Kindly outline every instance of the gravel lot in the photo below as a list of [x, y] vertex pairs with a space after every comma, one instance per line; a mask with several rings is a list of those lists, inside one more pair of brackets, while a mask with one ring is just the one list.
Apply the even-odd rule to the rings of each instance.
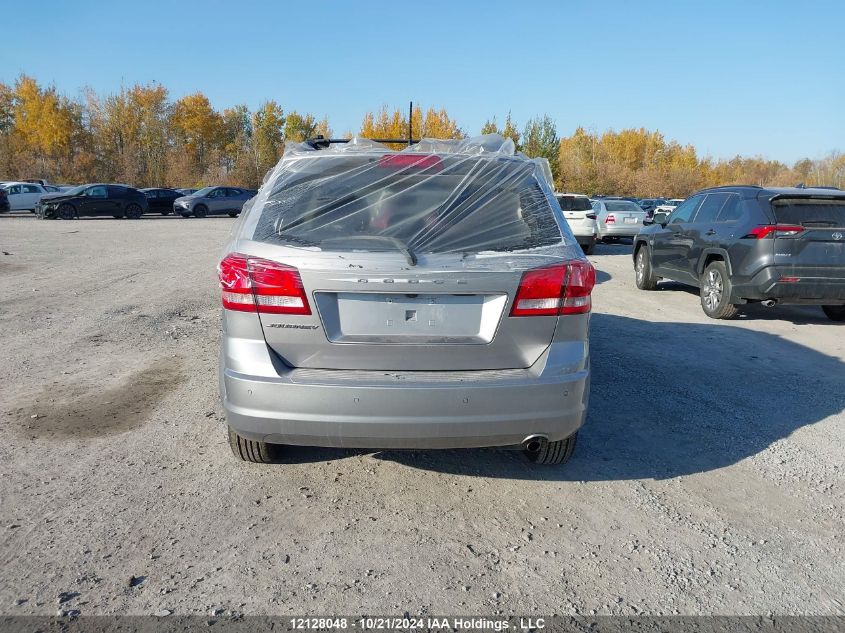
[[229, 452], [216, 384], [219, 314], [215, 265], [231, 220], [158, 218], [56, 222], [5, 216], [0, 217], [0, 426], [0, 614], [53, 614], [65, 609], [87, 614], [240, 612], [250, 614], [326, 613], [837, 614], [845, 614], [845, 430], [845, 327], [828, 321], [818, 308], [750, 309], [734, 322], [711, 322], [700, 310], [697, 294], [672, 283], [651, 294], [634, 288], [629, 246], [600, 246], [591, 259], [599, 271], [592, 328], [593, 378], [591, 413], [573, 458], [566, 467], [532, 467], [518, 453], [495, 450], [373, 453], [291, 448], [286, 463], [268, 467], [237, 462]]

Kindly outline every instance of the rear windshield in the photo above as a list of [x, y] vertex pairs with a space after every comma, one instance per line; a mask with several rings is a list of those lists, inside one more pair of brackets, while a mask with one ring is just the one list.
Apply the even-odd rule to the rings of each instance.
[[519, 250], [559, 244], [562, 237], [551, 207], [534, 174], [535, 164], [524, 161], [480, 159], [454, 155], [390, 154], [383, 156], [326, 157], [296, 161], [277, 178], [260, 213], [253, 240], [318, 248], [326, 250], [394, 250], [398, 244], [418, 252], [439, 253]]
[[567, 211], [585, 211], [592, 210], [591, 203], [587, 197], [579, 196], [556, 196], [562, 210]]
[[633, 202], [623, 201], [606, 201], [605, 205], [608, 211], [621, 212], [643, 212], [642, 208]]
[[806, 226], [833, 227], [845, 227], [845, 199], [832, 200], [816, 199], [776, 199], [771, 203], [778, 223]]

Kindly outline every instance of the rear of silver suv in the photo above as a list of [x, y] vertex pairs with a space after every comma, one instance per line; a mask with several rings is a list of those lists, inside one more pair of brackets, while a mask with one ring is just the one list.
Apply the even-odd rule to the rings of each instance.
[[595, 272], [554, 207], [554, 196], [536, 163], [514, 154], [512, 143], [494, 135], [459, 142], [427, 141], [399, 153], [361, 138], [320, 149], [308, 144], [291, 147], [236, 225], [219, 267], [223, 306], [220, 384], [233, 452], [245, 461], [272, 462], [280, 444], [382, 449], [521, 446], [534, 463], [560, 463], [569, 458], [586, 415], [589, 387], [588, 326]]

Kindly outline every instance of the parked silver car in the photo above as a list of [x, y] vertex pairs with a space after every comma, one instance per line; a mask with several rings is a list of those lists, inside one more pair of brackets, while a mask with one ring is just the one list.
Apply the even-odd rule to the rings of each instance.
[[633, 202], [625, 200], [596, 200], [591, 204], [596, 213], [597, 239], [604, 242], [618, 239], [623, 237], [632, 238], [643, 228], [646, 217], [646, 213], [640, 206]]
[[554, 195], [536, 163], [514, 153], [512, 141], [490, 135], [462, 141], [426, 141], [399, 153], [366, 139], [292, 145], [234, 228], [219, 268], [224, 310], [219, 379], [233, 453], [246, 461], [269, 462], [280, 444], [375, 448], [522, 447], [534, 463], [561, 463], [570, 457], [587, 410], [590, 374], [588, 328], [595, 273], [554, 204]]
[[227, 214], [231, 217], [235, 217], [240, 213], [245, 202], [255, 195], [256, 191], [237, 187], [219, 186], [214, 186], [201, 189], [189, 195], [178, 198], [173, 203], [173, 211], [186, 218], [192, 216], [200, 218], [217, 214]]

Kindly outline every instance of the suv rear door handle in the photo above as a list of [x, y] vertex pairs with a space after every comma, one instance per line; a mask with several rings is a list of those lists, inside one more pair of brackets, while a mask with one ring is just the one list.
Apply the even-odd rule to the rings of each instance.
[[717, 233], [714, 229], [710, 229], [704, 234], [707, 236], [711, 236], [716, 234]]

